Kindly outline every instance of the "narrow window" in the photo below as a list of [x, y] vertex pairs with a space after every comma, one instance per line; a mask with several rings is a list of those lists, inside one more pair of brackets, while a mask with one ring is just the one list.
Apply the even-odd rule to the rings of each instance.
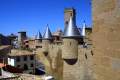
[[86, 60], [88, 58], [86, 53], [85, 56]]
[[28, 68], [27, 64], [24, 64], [24, 70], [28, 70]]
[[72, 12], [70, 15], [71, 16], [73, 16]]
[[32, 54], [30, 57], [30, 60], [34, 60], [34, 56]]
[[92, 50], [91, 53], [92, 57], [94, 55]]
[[24, 61], [27, 61], [27, 56], [24, 56]]
[[19, 56], [15, 58], [17, 58], [17, 60], [15, 61], [20, 62], [20, 57]]
[[70, 41], [70, 45], [71, 47], [71, 43]]

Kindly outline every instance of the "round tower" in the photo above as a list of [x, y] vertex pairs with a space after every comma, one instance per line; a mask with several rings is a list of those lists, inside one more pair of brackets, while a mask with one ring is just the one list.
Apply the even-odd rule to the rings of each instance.
[[49, 47], [50, 42], [51, 44], [52, 39], [52, 35], [50, 30], [48, 26], [48, 24], [45, 32], [43, 36], [42, 43], [42, 49], [44, 53], [48, 53]]
[[78, 57], [78, 39], [80, 38], [80, 34], [78, 28], [76, 26], [75, 22], [74, 22], [72, 17], [71, 16], [68, 24], [68, 27], [65, 29], [63, 37], [63, 45], [62, 49], [63, 47], [62, 52], [63, 50], [62, 54], [62, 58], [65, 59], [77, 59]]

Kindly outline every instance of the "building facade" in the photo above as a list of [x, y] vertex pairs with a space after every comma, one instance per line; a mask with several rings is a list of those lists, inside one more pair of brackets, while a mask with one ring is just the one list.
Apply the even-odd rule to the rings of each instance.
[[25, 50], [16, 50], [14, 49], [10, 51], [12, 52], [8, 54], [8, 65], [10, 65], [20, 69], [23, 69], [23, 72], [26, 73], [34, 74], [35, 72], [35, 54], [32, 52]]

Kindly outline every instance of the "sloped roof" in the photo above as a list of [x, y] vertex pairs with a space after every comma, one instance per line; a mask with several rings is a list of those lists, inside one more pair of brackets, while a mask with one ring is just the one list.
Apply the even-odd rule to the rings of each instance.
[[43, 36], [43, 39], [49, 39], [47, 40], [52, 39], [52, 34], [50, 30], [48, 24], [47, 27]]
[[64, 37], [68, 37], [79, 38], [80, 37], [80, 33], [76, 25], [75, 24], [75, 23], [72, 18], [71, 16], [69, 22], [69, 23], [64, 32], [63, 38]]
[[42, 34], [41, 36], [40, 30], [35, 37], [35, 39], [42, 39]]

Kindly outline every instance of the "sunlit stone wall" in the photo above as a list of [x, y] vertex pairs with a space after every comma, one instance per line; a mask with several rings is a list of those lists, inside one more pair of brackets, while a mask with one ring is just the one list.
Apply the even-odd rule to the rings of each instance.
[[93, 68], [94, 74], [94, 78], [97, 80], [120, 80], [120, 0], [92, 0], [92, 4], [93, 18], [93, 33], [92, 37], [93, 41], [93, 51], [94, 55], [93, 60], [94, 64]]

